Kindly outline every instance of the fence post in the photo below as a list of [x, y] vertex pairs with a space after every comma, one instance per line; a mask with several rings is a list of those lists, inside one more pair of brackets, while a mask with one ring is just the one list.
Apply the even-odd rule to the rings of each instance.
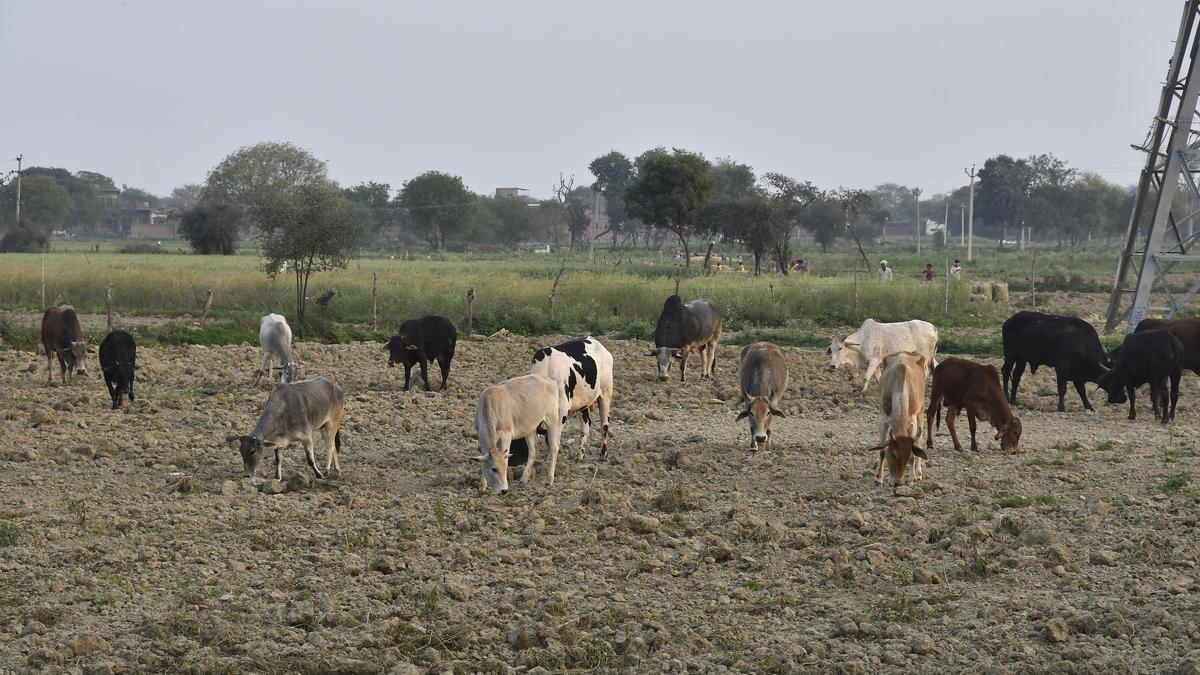
[[1036, 268], [1036, 258], [1037, 252], [1035, 248], [1032, 257], [1030, 279], [1030, 289], [1032, 304], [1032, 308], [1035, 312], [1037, 308], [1036, 299], [1036, 288], [1035, 284]]
[[41, 260], [41, 301], [42, 309], [45, 310], [46, 308], [45, 298], [46, 294], [45, 269], [45, 257], [42, 253]]
[[566, 258], [564, 258], [557, 273], [548, 298], [549, 310], [549, 316], [552, 321], [555, 317], [554, 304], [555, 298], [560, 281], [565, 269]]
[[466, 293], [467, 308], [466, 333], [468, 337], [473, 333], [473, 303], [475, 296], [475, 292], [472, 286]]
[[113, 298], [113, 284], [110, 280], [107, 284], [106, 295], [107, 331], [111, 332], [113, 327], [113, 318], [112, 314]]
[[948, 259], [944, 259], [945, 266], [944, 273], [945, 276], [944, 281], [944, 316], [948, 316], [949, 294], [950, 268]]
[[853, 284], [854, 320], [857, 322], [860, 312], [859, 276], [857, 272], [853, 272]]
[[207, 296], [201, 319], [201, 321], [206, 320], [211, 310], [213, 302], [214, 294], [214, 289], [208, 289]]
[[377, 286], [377, 272], [373, 272], [372, 303], [373, 331], [378, 331], [378, 309]]

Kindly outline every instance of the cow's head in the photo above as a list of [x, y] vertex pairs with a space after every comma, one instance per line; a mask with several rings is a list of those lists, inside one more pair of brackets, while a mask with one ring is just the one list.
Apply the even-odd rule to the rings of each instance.
[[1107, 402], [1111, 404], [1122, 404], [1127, 402], [1127, 400], [1124, 386], [1115, 370], [1110, 370], [1101, 374], [1096, 380], [1098, 386], [1107, 393]]
[[850, 365], [854, 362], [854, 358], [857, 354], [860, 343], [848, 341], [850, 339], [841, 339], [833, 338], [827, 352], [830, 357], [830, 369], [836, 369], [843, 365]]
[[508, 465], [511, 455], [509, 451], [496, 448], [474, 458], [482, 463], [482, 475], [486, 486], [502, 495], [506, 494], [508, 490]]
[[1014, 416], [1007, 423], [1002, 425], [996, 430], [995, 439], [1000, 441], [1001, 448], [1012, 454], [1017, 453], [1022, 429], [1020, 419]]
[[293, 383], [299, 381], [300, 377], [300, 372], [302, 365], [297, 362], [293, 361], [286, 364], [281, 368], [282, 372], [281, 378], [281, 382], [285, 384]]
[[876, 446], [873, 450], [881, 451], [887, 468], [890, 480], [892, 485], [899, 485], [903, 482], [908, 466], [916, 456], [922, 459], [927, 459], [925, 451], [916, 445], [915, 439], [905, 436], [894, 437], [883, 445]]
[[385, 345], [382, 351], [389, 353], [388, 366], [393, 367], [398, 363], [406, 363], [411, 357], [408, 355], [419, 348], [416, 345], [409, 343], [403, 333], [391, 337]]
[[85, 362], [86, 356], [89, 351], [86, 338], [80, 338], [82, 339], [70, 341], [69, 346], [61, 349], [59, 351], [65, 361], [77, 372], [81, 374], [86, 374], [85, 367]]
[[664, 382], [668, 380], [668, 374], [672, 359], [680, 358], [680, 349], [669, 347], [657, 347], [647, 352], [647, 356], [656, 357], [658, 372], [658, 379]]
[[750, 427], [753, 449], [765, 449], [771, 433], [770, 428], [773, 417], [785, 417], [783, 412], [772, 407], [767, 397], [754, 397], [748, 401], [746, 407], [737, 417], [739, 421], [748, 417], [750, 421]]
[[274, 444], [265, 443], [259, 438], [253, 435], [247, 436], [244, 435], [239, 437], [239, 449], [243, 462], [244, 471], [243, 476], [246, 478], [251, 478], [257, 470], [258, 464], [267, 448]]

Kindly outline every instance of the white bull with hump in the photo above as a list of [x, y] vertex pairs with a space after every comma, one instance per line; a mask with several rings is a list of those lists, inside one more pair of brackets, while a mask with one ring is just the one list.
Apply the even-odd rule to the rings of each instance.
[[891, 323], [879, 323], [872, 319], [866, 319], [859, 329], [842, 339], [832, 339], [827, 353], [831, 356], [830, 366], [834, 369], [844, 365], [852, 365], [866, 370], [863, 388], [865, 393], [872, 377], [882, 378], [882, 361], [890, 355], [909, 351], [924, 357], [926, 373], [938, 364], [935, 358], [939, 332], [931, 323], [920, 320]]
[[[284, 316], [272, 313], [262, 317], [260, 321], [260, 332], [261, 364], [255, 375], [255, 384], [259, 382], [264, 374], [268, 376], [269, 383], [274, 381], [273, 370], [281, 371], [280, 382], [286, 384], [298, 381], [300, 365], [294, 361], [292, 350], [292, 332]], [[273, 361], [278, 363], [278, 366], [272, 366]]]
[[565, 391], [554, 381], [539, 375], [531, 374], [513, 378], [484, 389], [476, 409], [476, 430], [481, 454], [475, 458], [482, 463], [482, 489], [490, 488], [502, 494], [508, 493], [507, 475], [512, 441], [517, 438], [523, 438], [528, 448], [528, 457], [521, 479], [522, 484], [530, 480], [537, 454], [536, 440], [539, 425], [545, 429], [550, 456], [549, 483], [553, 485], [562, 430], [568, 416], [569, 404]]

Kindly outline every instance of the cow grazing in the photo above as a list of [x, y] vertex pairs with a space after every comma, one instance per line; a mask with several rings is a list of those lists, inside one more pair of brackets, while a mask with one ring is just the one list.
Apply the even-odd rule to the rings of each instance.
[[41, 341], [47, 358], [48, 382], [52, 382], [52, 358], [57, 357], [60, 367], [60, 373], [63, 384], [67, 384], [75, 373], [86, 375], [85, 362], [88, 346], [80, 322], [73, 306], [67, 305], [59, 305], [45, 310], [41, 326]]
[[1178, 338], [1184, 346], [1184, 354], [1183, 369], [1189, 370], [1200, 376], [1200, 318], [1168, 319], [1145, 318], [1136, 325], [1135, 332], [1160, 329], [1165, 330]]
[[[582, 459], [590, 437], [591, 419], [588, 411], [594, 404], [597, 408], [602, 435], [601, 440], [600, 457], [606, 456], [609, 436], [609, 419], [613, 398], [613, 356], [596, 338], [590, 336], [582, 340], [574, 340], [538, 350], [534, 355], [531, 373], [553, 380], [563, 389], [569, 404], [569, 416], [581, 415], [583, 427], [577, 456]], [[514, 439], [514, 444], [525, 441], [521, 439]]]
[[121, 406], [123, 396], [127, 394], [131, 401], [135, 400], [133, 389], [136, 366], [136, 346], [131, 334], [118, 330], [109, 333], [100, 344], [98, 356], [101, 370], [112, 401], [112, 410]]
[[1020, 380], [1027, 363], [1034, 374], [1039, 366], [1050, 366], [1056, 371], [1059, 413], [1065, 411], [1064, 400], [1068, 381], [1073, 383], [1085, 409], [1094, 410], [1087, 397], [1084, 382], [1095, 382], [1111, 363], [1093, 326], [1081, 319], [1022, 310], [1006, 320], [1002, 327], [1004, 362], [1002, 370], [1003, 386], [1010, 404], [1015, 404]]
[[539, 375], [531, 374], [510, 379], [485, 389], [480, 398], [476, 411], [476, 429], [481, 455], [475, 458], [482, 462], [482, 489], [490, 488], [504, 495], [508, 489], [508, 465], [512, 455], [510, 447], [514, 438], [523, 438], [528, 449], [528, 456], [521, 479], [524, 484], [530, 480], [537, 455], [536, 442], [539, 426], [544, 426], [550, 454], [549, 483], [553, 485], [562, 429], [568, 415], [569, 405], [565, 391], [554, 381]]
[[[1177, 336], [1165, 330], [1152, 329], [1128, 334], [1122, 345], [1112, 352], [1116, 362], [1112, 369], [1100, 376], [1097, 384], [1108, 393], [1108, 402], [1112, 404], [1124, 403], [1127, 397], [1129, 404], [1129, 419], [1135, 419], [1135, 389], [1144, 384], [1149, 384], [1152, 408], [1156, 419], [1160, 419], [1164, 424], [1174, 418], [1186, 348]], [[1168, 380], [1170, 385], [1169, 406], [1168, 412]]]
[[943, 402], [948, 410], [946, 423], [956, 451], [963, 451], [956, 430], [956, 420], [960, 411], [966, 411], [971, 437], [971, 451], [979, 451], [976, 436], [977, 419], [990, 423], [996, 430], [995, 437], [1009, 453], [1017, 453], [1022, 429], [1021, 422], [1012, 412], [1001, 386], [1000, 375], [995, 366], [976, 363], [965, 359], [952, 357], [943, 361], [934, 369], [928, 408], [926, 415], [926, 449], [932, 449], [934, 443], [933, 426], [935, 415], [939, 426], [941, 422], [941, 409]]
[[903, 482], [910, 462], [913, 466], [910, 480], [914, 483], [922, 478], [926, 452], [915, 444], [924, 426], [922, 422], [926, 371], [925, 355], [909, 352], [888, 355], [883, 360], [880, 384], [881, 400], [880, 431], [880, 444], [871, 449], [879, 451], [880, 457], [876, 480], [877, 485], [884, 485], [884, 468], [886, 463], [891, 485], [899, 485]]
[[[281, 383], [273, 387], [267, 401], [265, 408], [251, 434], [239, 438], [245, 478], [253, 477], [265, 449], [274, 449], [275, 479], [282, 480], [281, 454], [283, 449], [295, 443], [304, 447], [307, 464], [317, 478], [324, 478], [331, 466], [341, 473], [338, 455], [341, 449], [340, 424], [344, 414], [344, 396], [340, 387], [328, 378], [318, 377], [293, 383]], [[326, 446], [326, 465], [324, 473], [316, 466], [314, 452], [314, 438], [317, 431], [323, 435]]]
[[741, 353], [738, 376], [741, 397], [740, 404], [745, 408], [737, 415], [737, 420], [750, 418], [751, 450], [757, 450], [761, 447], [764, 451], [770, 450], [771, 424], [773, 417], [786, 417], [778, 407], [788, 384], [788, 369], [781, 350], [777, 345], [766, 342], [757, 342], [745, 347]]
[[678, 295], [672, 295], [665, 302], [656, 326], [654, 338], [655, 348], [646, 354], [657, 359], [658, 380], [666, 382], [672, 359], [680, 359], [681, 382], [686, 382], [686, 367], [691, 351], [699, 351], [701, 356], [702, 379], [714, 375], [717, 350], [722, 328], [722, 317], [716, 307], [708, 300], [698, 299], [684, 305]]
[[873, 375], [882, 380], [881, 365], [888, 355], [904, 352], [910, 352], [922, 355], [929, 369], [938, 364], [935, 358], [939, 336], [936, 327], [926, 321], [916, 320], [893, 323], [879, 323], [872, 319], [866, 319], [859, 329], [842, 339], [833, 338], [827, 352], [831, 358], [830, 365], [833, 370], [845, 365], [853, 365], [866, 370], [862, 392], [866, 393]]
[[446, 391], [448, 382], [448, 376], [456, 345], [457, 335], [455, 327], [450, 320], [442, 316], [432, 315], [406, 321], [401, 324], [397, 335], [391, 337], [382, 350], [389, 353], [388, 366], [393, 367], [398, 363], [404, 365], [405, 373], [404, 391], [408, 391], [410, 387], [412, 365], [419, 364], [425, 391], [430, 391], [428, 369], [429, 361], [436, 358], [440, 368], [442, 379], [440, 391]]
[[[273, 370], [281, 371], [281, 383], [294, 383], [299, 377], [300, 365], [293, 360], [292, 345], [292, 332], [284, 316], [277, 314], [268, 314], [260, 319], [260, 333], [261, 363], [255, 377], [255, 385], [259, 382], [264, 374], [268, 376], [268, 381], [273, 382]], [[279, 366], [272, 366], [272, 361], [277, 362]]]

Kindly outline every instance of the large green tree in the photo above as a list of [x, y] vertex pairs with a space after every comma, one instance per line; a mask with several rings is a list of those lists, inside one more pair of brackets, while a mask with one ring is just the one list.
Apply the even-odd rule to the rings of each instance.
[[700, 221], [707, 230], [718, 232], [726, 239], [741, 244], [753, 256], [755, 277], [760, 274], [762, 260], [790, 229], [762, 194], [753, 192], [743, 197], [710, 202], [700, 210]]
[[240, 211], [232, 205], [209, 202], [200, 202], [187, 209], [182, 215], [180, 225], [180, 234], [189, 241], [194, 251], [199, 254], [206, 255], [214, 254], [231, 255], [235, 253], [239, 234]]
[[247, 218], [246, 225], [263, 226], [256, 216], [264, 205], [278, 203], [305, 188], [324, 187], [328, 184], [326, 163], [306, 150], [288, 142], [262, 142], [255, 145], [241, 148], [227, 156], [209, 172], [202, 195], [203, 199], [213, 204], [224, 204], [238, 208]]
[[88, 171], [80, 171], [72, 173], [66, 169], [55, 167], [32, 167], [23, 171], [25, 178], [37, 175], [47, 176], [53, 179], [69, 193], [72, 204], [72, 210], [63, 223], [66, 227], [76, 229], [90, 229], [105, 223], [112, 216], [113, 204], [100, 196], [99, 190], [110, 190], [115, 188], [113, 180], [104, 174]]
[[840, 204], [836, 198], [822, 197], [808, 206], [801, 217], [801, 224], [814, 238], [825, 252], [841, 232], [845, 231], [844, 215]]
[[625, 200], [630, 214], [655, 227], [676, 234], [684, 251], [686, 265], [690, 266], [690, 239], [702, 231], [698, 217], [700, 209], [714, 196], [715, 184], [709, 173], [709, 163], [700, 155], [677, 149], [670, 154], [659, 154], [648, 158], [640, 170], [638, 180], [625, 191]]
[[465, 186], [461, 177], [435, 171], [428, 171], [406, 182], [397, 197], [397, 202], [406, 212], [408, 220], [417, 234], [426, 240], [436, 252], [444, 250], [448, 240], [458, 235], [466, 229], [477, 206], [477, 199]]
[[391, 197], [391, 188], [389, 184], [370, 181], [364, 182], [342, 190], [343, 194], [349, 201], [362, 207], [365, 211], [370, 230], [375, 233], [398, 222], [397, 208]]
[[802, 182], [779, 173], [766, 173], [762, 179], [763, 188], [782, 230], [782, 236], [778, 237], [771, 252], [779, 269], [784, 275], [788, 274], [789, 262], [792, 256], [790, 242], [793, 230], [804, 225], [802, 220], [808, 208], [823, 195], [822, 191], [809, 181]]
[[1003, 154], [987, 159], [979, 174], [980, 181], [976, 196], [976, 213], [991, 225], [1001, 228], [1001, 242], [1006, 238], [1008, 229], [1015, 226], [1019, 222], [1022, 209], [1028, 197], [1033, 176], [1030, 165], [1026, 160], [1013, 158]]
[[21, 223], [15, 223], [17, 179], [12, 179], [0, 189], [0, 223], [7, 227], [22, 227], [43, 235], [55, 228], [60, 227], [66, 222], [73, 210], [73, 202], [69, 193], [58, 181], [47, 175], [23, 175], [21, 189]]
[[333, 183], [307, 184], [295, 189], [265, 197], [255, 206], [253, 215], [262, 232], [262, 253], [266, 261], [265, 269], [270, 278], [286, 271], [292, 271], [295, 287], [296, 311], [299, 333], [303, 334], [309, 282], [313, 273], [347, 266], [365, 225], [361, 220], [363, 212], [348, 201]]

